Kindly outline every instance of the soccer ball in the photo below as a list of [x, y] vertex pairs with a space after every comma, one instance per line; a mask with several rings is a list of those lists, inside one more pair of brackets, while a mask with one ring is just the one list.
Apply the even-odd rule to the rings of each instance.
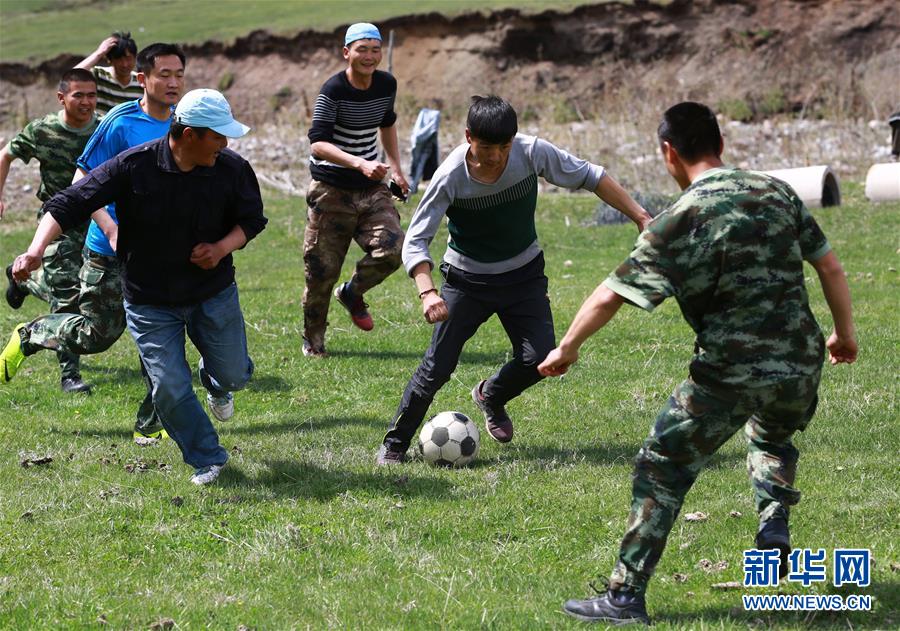
[[464, 414], [454, 411], [445, 411], [435, 416], [424, 425], [419, 435], [419, 450], [424, 460], [430, 464], [449, 467], [462, 467], [471, 462], [476, 456], [479, 449], [480, 439], [478, 427]]

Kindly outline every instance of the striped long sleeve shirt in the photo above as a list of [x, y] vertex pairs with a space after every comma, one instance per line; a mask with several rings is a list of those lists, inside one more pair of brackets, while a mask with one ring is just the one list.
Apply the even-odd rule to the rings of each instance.
[[[392, 126], [396, 120], [394, 105], [396, 94], [396, 81], [391, 74], [381, 71], [375, 71], [371, 86], [365, 90], [359, 90], [351, 85], [343, 70], [328, 79], [322, 87], [315, 104], [312, 123], [308, 135], [311, 144], [320, 141], [330, 142], [346, 153], [368, 160], [377, 160], [377, 133], [379, 129]], [[357, 190], [372, 187], [375, 183], [356, 170], [343, 167], [310, 155], [310, 169], [313, 179], [341, 188]]]

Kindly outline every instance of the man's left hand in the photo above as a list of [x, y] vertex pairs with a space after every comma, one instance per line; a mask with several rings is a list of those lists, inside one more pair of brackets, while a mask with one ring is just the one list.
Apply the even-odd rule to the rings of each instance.
[[203, 269], [209, 270], [215, 268], [226, 253], [222, 252], [218, 244], [202, 243], [198, 243], [193, 249], [191, 253], [190, 262]]
[[394, 172], [391, 178], [395, 183], [399, 185], [403, 192], [404, 196], [409, 196], [409, 185], [403, 173], [399, 169]]

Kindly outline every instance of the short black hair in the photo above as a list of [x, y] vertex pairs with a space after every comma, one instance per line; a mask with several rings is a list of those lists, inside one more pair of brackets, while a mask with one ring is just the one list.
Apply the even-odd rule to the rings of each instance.
[[714, 112], [704, 104], [687, 101], [673, 106], [666, 110], [657, 131], [660, 142], [667, 141], [674, 147], [681, 158], [690, 163], [707, 156], [720, 157], [722, 142], [721, 132]]
[[466, 124], [470, 135], [484, 142], [494, 144], [505, 144], [512, 141], [518, 130], [517, 121], [517, 115], [510, 103], [495, 95], [486, 96], [472, 96]]
[[169, 134], [173, 139], [178, 140], [182, 138], [185, 129], [189, 127], [197, 134], [197, 136], [202, 138], [206, 133], [209, 128], [203, 127], [196, 127], [178, 122], [173, 118], [170, 127]]
[[69, 92], [70, 83], [75, 81], [82, 82], [93, 82], [96, 86], [96, 79], [92, 72], [83, 68], [72, 68], [63, 73], [58, 85], [58, 91], [64, 94]]
[[112, 37], [116, 38], [116, 44], [109, 49], [106, 54], [107, 58], [111, 60], [124, 57], [128, 54], [137, 55], [137, 46], [135, 41], [131, 36], [131, 32], [120, 31], [112, 32]]
[[181, 61], [183, 66], [187, 65], [185, 55], [181, 48], [175, 44], [163, 43], [153, 43], [144, 48], [138, 53], [136, 63], [137, 71], [146, 75], [150, 74], [155, 65], [156, 57], [173, 55], [177, 56]]

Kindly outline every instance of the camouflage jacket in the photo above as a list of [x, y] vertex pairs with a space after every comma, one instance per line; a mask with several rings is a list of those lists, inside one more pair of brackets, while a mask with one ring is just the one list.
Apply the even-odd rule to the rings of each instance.
[[76, 168], [76, 161], [82, 152], [98, 123], [96, 118], [83, 128], [79, 129], [70, 127], [63, 122], [61, 111], [32, 121], [10, 141], [10, 155], [27, 163], [33, 158], [37, 158], [40, 164], [41, 182], [36, 195], [41, 201], [45, 201], [71, 184]]
[[809, 306], [802, 260], [817, 260], [831, 249], [823, 233], [794, 191], [784, 182], [760, 173], [717, 167], [700, 176], [667, 211], [658, 216], [640, 237], [629, 257], [603, 283], [628, 301], [650, 312], [671, 295], [677, 300], [684, 317], [698, 337], [690, 370], [693, 378], [700, 383], [760, 387], [815, 373], [821, 369], [824, 352], [824, 338]]

